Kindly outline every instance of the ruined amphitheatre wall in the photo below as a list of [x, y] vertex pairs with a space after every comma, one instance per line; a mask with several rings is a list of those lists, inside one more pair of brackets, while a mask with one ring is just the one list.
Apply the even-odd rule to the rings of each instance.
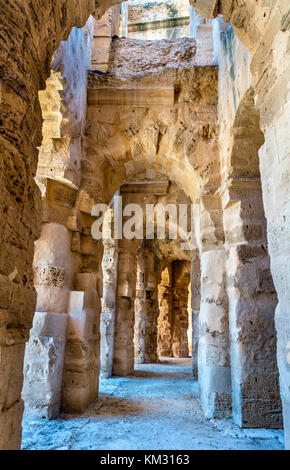
[[[238, 425], [245, 426], [261, 425], [267, 427], [270, 418], [272, 427], [282, 427], [282, 418], [279, 388], [279, 378], [276, 359], [276, 334], [274, 322], [274, 315], [277, 302], [276, 292], [273, 283], [269, 263], [265, 216], [263, 206], [258, 150], [265, 141], [260, 126], [259, 114], [255, 106], [253, 89], [251, 88], [250, 53], [233, 32], [233, 27], [222, 24], [224, 28], [220, 38], [218, 59], [219, 63], [219, 91], [220, 155], [222, 168], [223, 184], [221, 190], [225, 236], [227, 281], [226, 286], [229, 302], [230, 346], [233, 418]], [[255, 349], [255, 362], [250, 358]], [[255, 402], [251, 399], [259, 396], [260, 400]], [[271, 408], [267, 403], [271, 395]], [[240, 352], [242, 346], [243, 356]], [[262, 388], [264, 393], [259, 393]]]
[[67, 41], [63, 41], [53, 57], [51, 65], [51, 74], [47, 81], [45, 90], [40, 91], [39, 95], [42, 114], [44, 120], [42, 130], [43, 137], [42, 144], [39, 150], [39, 160], [37, 170], [37, 181], [48, 178], [54, 179], [78, 188], [81, 182], [81, 162], [83, 155], [82, 139], [84, 134], [86, 124], [87, 98], [87, 75], [90, 68], [93, 42], [94, 19], [90, 16], [84, 28], [73, 28]]
[[260, 116], [260, 127], [264, 135], [265, 142], [259, 150], [259, 160], [265, 213], [267, 220], [267, 231], [272, 274], [279, 301], [276, 311], [275, 320], [277, 332], [278, 361], [280, 376], [280, 386], [282, 398], [286, 447], [289, 448], [289, 422], [290, 418], [289, 373], [289, 364], [287, 358], [289, 342], [289, 291], [287, 287], [289, 276], [289, 196], [289, 139], [289, 99], [286, 91], [287, 87], [286, 83], [289, 76], [289, 5], [287, 1], [273, 0], [266, 5], [262, 2], [247, 2], [247, 9], [242, 1], [237, 3], [223, 1], [218, 3], [214, 1], [202, 2], [198, 0], [191, 2], [202, 15], [209, 17], [213, 17], [220, 13], [224, 14], [226, 20], [232, 23], [239, 38], [249, 49], [251, 53], [250, 69], [251, 73], [251, 85], [254, 91], [255, 104]]
[[[1, 307], [3, 314], [1, 322], [0, 435], [0, 447], [6, 449], [16, 448], [20, 446], [22, 405], [20, 398], [22, 383], [22, 370], [25, 340], [27, 341], [36, 301], [32, 278], [32, 265], [35, 239], [40, 236], [40, 194], [34, 182], [38, 155], [37, 148], [41, 143], [41, 113], [37, 91], [46, 87], [53, 52], [59, 47], [61, 39], [67, 39], [72, 27], [84, 25], [89, 14], [97, 10], [101, 14], [114, 2], [76, 1], [60, 1], [47, 5], [37, 1], [19, 3], [11, 0], [0, 3], [1, 18], [5, 19], [0, 40], [2, 53], [0, 60], [1, 86], [1, 112], [3, 119], [1, 125], [1, 194], [0, 211], [3, 222], [1, 237]], [[234, 24], [240, 38], [252, 51], [252, 85], [256, 94], [256, 104], [261, 116], [260, 125], [266, 140], [260, 152], [261, 172], [265, 210], [268, 223], [268, 234], [271, 268], [279, 301], [276, 317], [276, 324], [278, 331], [278, 353], [286, 435], [286, 446], [289, 445], [289, 365], [287, 361], [287, 346], [289, 335], [289, 291], [287, 287], [289, 259], [287, 255], [289, 225], [289, 180], [286, 167], [287, 155], [287, 112], [286, 79], [289, 49], [289, 18], [287, 1], [273, 1], [264, 9], [262, 2], [233, 2], [223, 1], [218, 4], [226, 18]], [[200, 11], [205, 17], [218, 13], [214, 7], [218, 2], [207, 1], [202, 4], [212, 8]]]

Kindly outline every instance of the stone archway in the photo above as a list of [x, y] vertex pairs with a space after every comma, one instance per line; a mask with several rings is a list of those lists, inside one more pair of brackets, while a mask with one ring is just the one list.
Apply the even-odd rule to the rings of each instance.
[[[41, 143], [41, 113], [38, 96], [39, 89], [43, 89], [47, 80], [52, 56], [62, 40], [67, 38], [73, 26], [79, 27], [84, 25], [90, 13], [102, 14], [114, 1], [95, 2], [91, 0], [75, 1], [62, 1], [44, 6], [35, 0], [21, 6], [12, 2], [0, 2], [1, 18], [5, 19], [1, 41], [0, 69], [1, 73], [1, 111], [3, 118], [1, 124], [1, 152], [2, 156], [1, 189], [1, 212], [3, 221], [1, 259], [1, 282], [4, 294], [1, 300], [5, 319], [1, 325], [1, 377], [0, 424], [1, 433], [0, 448], [19, 448], [21, 431], [20, 424], [23, 406], [20, 397], [22, 385], [22, 368], [25, 343], [28, 337], [36, 301], [32, 277], [32, 265], [35, 240], [40, 236], [40, 195], [34, 181], [38, 155], [37, 148]], [[286, 258], [289, 190], [287, 175], [287, 143], [283, 136], [283, 127], [287, 121], [287, 96], [283, 92], [288, 70], [287, 58], [288, 29], [287, 2], [275, 1], [272, 9], [264, 8], [261, 2], [225, 2], [203, 2], [210, 9], [200, 10], [206, 17], [222, 13], [235, 26], [241, 39], [253, 50], [252, 71], [256, 104], [261, 116], [261, 128], [265, 137], [265, 143], [259, 152], [265, 211], [268, 224], [269, 251], [271, 259], [271, 267], [279, 302], [276, 314], [278, 334], [278, 355], [286, 434], [286, 445], [289, 445], [289, 366], [287, 362], [287, 353], [289, 325], [289, 291], [287, 287], [289, 258]], [[83, 191], [82, 205], [88, 200], [87, 186]], [[181, 166], [179, 179], [188, 168]], [[260, 80], [270, 62], [269, 72]], [[201, 9], [201, 1], [193, 2]], [[278, 144], [275, 133], [281, 137]], [[164, 159], [164, 169], [168, 165]]]

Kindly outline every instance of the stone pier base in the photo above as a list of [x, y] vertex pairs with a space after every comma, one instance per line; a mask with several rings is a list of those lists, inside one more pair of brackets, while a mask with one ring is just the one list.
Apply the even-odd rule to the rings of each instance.
[[29, 341], [26, 346], [24, 365], [24, 382], [22, 394], [25, 405], [25, 415], [29, 415], [50, 418], [56, 418], [60, 410], [62, 381], [67, 324], [67, 315], [48, 312], [36, 312], [34, 318]]

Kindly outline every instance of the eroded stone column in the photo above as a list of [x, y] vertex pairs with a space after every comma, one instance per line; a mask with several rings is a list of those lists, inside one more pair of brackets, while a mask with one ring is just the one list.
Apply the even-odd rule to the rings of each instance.
[[233, 404], [233, 419], [240, 427], [263, 427], [280, 428], [282, 424], [282, 413], [279, 386], [279, 377], [276, 356], [276, 334], [274, 322], [274, 314], [277, 302], [277, 298], [270, 270], [270, 262], [267, 250], [266, 227], [260, 183], [259, 179], [233, 181], [230, 190], [231, 203], [226, 207], [224, 218], [228, 251], [226, 264], [227, 272], [227, 288], [229, 303]]
[[[289, 198], [290, 190], [289, 165], [289, 126], [290, 121], [289, 88], [286, 83], [289, 82], [290, 67], [289, 56], [289, 3], [280, 1], [277, 5], [274, 14], [275, 22], [271, 22], [271, 34], [267, 28], [266, 41], [262, 41], [262, 49], [265, 54], [256, 55], [263, 60], [263, 67], [259, 68], [254, 64], [257, 82], [255, 103], [260, 112], [260, 125], [264, 135], [265, 143], [259, 151], [259, 155], [264, 207], [267, 221], [267, 232], [271, 265], [271, 271], [278, 298], [278, 302], [275, 315], [275, 325], [277, 332], [277, 358], [279, 367], [280, 383], [280, 389], [283, 406], [283, 413], [285, 448], [290, 450], [290, 303], [290, 291], [289, 287], [290, 271], [290, 241], [289, 237], [290, 229], [290, 202]], [[260, 77], [260, 72], [264, 73], [265, 67], [269, 70], [266, 85]], [[276, 27], [277, 35], [273, 34]], [[267, 61], [264, 60], [267, 53]]]
[[192, 371], [193, 377], [196, 381], [198, 378], [198, 355], [199, 333], [199, 324], [200, 302], [200, 264], [199, 257], [197, 257], [192, 260], [191, 265], [191, 288], [190, 292], [191, 296], [190, 302], [191, 300], [192, 326]]
[[187, 336], [188, 322], [188, 286], [190, 278], [190, 265], [183, 261], [177, 261], [172, 263], [172, 351], [173, 357], [188, 357], [189, 353], [188, 348], [188, 340]]
[[[105, 377], [110, 377], [112, 374], [114, 341], [115, 321], [116, 297], [117, 275], [117, 267], [118, 255], [117, 242], [118, 241], [106, 236], [103, 239], [104, 250], [102, 262], [103, 280], [103, 290], [102, 305], [100, 321], [100, 333], [101, 337], [100, 358], [101, 375]], [[105, 217], [103, 229], [104, 234], [106, 231], [106, 217]]]
[[59, 415], [61, 400], [63, 370], [67, 325], [68, 318], [66, 314], [60, 314], [48, 312], [35, 312], [32, 328], [30, 332], [30, 339], [26, 346], [24, 365], [24, 381], [22, 395], [25, 405], [25, 415], [38, 416], [42, 418], [55, 418]]
[[154, 270], [154, 262], [153, 253], [148, 249], [140, 248], [137, 253], [137, 277], [136, 288], [135, 311], [134, 343], [135, 349], [135, 363], [153, 363], [157, 361], [157, 322], [158, 314], [157, 291], [156, 280]]
[[158, 328], [158, 357], [172, 357], [172, 269], [171, 264], [165, 268], [161, 274], [161, 281], [158, 286], [158, 301], [159, 305]]
[[116, 306], [114, 345], [113, 368], [113, 375], [120, 376], [126, 376], [134, 372], [134, 367], [134, 307], [136, 288], [136, 241], [123, 239], [119, 243], [118, 270], [118, 280]]
[[201, 255], [201, 296], [199, 330], [198, 365], [198, 375], [200, 391], [200, 397], [206, 418], [214, 418], [229, 417], [231, 410], [231, 375], [229, 351], [228, 316], [228, 310], [226, 290], [226, 275], [225, 268], [226, 250], [220, 249], [207, 251]]
[[147, 249], [145, 253], [145, 305], [146, 309], [145, 324], [145, 362], [152, 363], [157, 362], [157, 329], [158, 309], [157, 288], [156, 283], [156, 279], [154, 267], [154, 260], [153, 253]]
[[137, 253], [136, 278], [136, 285], [135, 312], [134, 335], [134, 351], [135, 363], [140, 364], [145, 363], [145, 341], [146, 319], [146, 308], [145, 285], [145, 264], [144, 253], [142, 249], [139, 249]]
[[226, 288], [226, 251], [224, 247], [224, 238], [221, 202], [217, 197], [208, 195], [203, 197], [201, 213], [201, 247], [202, 251], [200, 256], [201, 272], [201, 293], [199, 331], [198, 362], [198, 374], [201, 404], [207, 418], [216, 418], [229, 417], [231, 413], [231, 375], [229, 347], [228, 302]]
[[70, 248], [70, 234], [66, 227], [55, 223], [43, 224], [41, 238], [35, 244], [34, 269], [35, 276], [34, 281], [38, 296], [37, 299], [36, 312], [29, 340], [26, 348], [24, 364], [24, 383], [22, 395], [25, 403], [25, 414], [53, 418], [58, 415], [61, 402], [61, 393], [67, 320], [66, 316], [69, 293], [73, 272]]
[[97, 274], [93, 273], [81, 273], [77, 275], [76, 287], [82, 289], [77, 291], [71, 291], [69, 296], [68, 311], [68, 323], [64, 365], [62, 397], [62, 407], [65, 412], [83, 412], [87, 407], [96, 397], [98, 393], [98, 389], [100, 341], [99, 331], [100, 315], [100, 301], [99, 294], [96, 289], [97, 278]]

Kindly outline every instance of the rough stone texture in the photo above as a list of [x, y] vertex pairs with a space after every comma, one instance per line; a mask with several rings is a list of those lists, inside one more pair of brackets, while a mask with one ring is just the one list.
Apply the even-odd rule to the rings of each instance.
[[87, 72], [90, 67], [94, 24], [94, 20], [90, 16], [84, 28], [80, 29], [73, 28], [67, 41], [62, 43], [54, 55], [51, 65], [51, 74], [46, 83], [46, 89], [39, 92], [39, 96], [43, 120], [42, 132], [43, 138], [39, 153], [39, 161], [37, 169], [37, 181], [41, 182], [43, 178], [53, 178], [66, 184], [73, 185], [79, 188], [81, 181], [81, 161], [83, 157], [82, 139], [86, 123]]
[[232, 180], [228, 190], [228, 200], [224, 210], [225, 241], [228, 248], [227, 271], [227, 288], [229, 303], [229, 319], [231, 327], [231, 354], [233, 401], [233, 417], [236, 423], [243, 427], [269, 427], [278, 428], [282, 426], [282, 416], [276, 355], [276, 337], [274, 323], [274, 314], [277, 303], [276, 293], [272, 278], [267, 250], [266, 223], [264, 213], [259, 171], [258, 150], [264, 140], [259, 125], [259, 116], [255, 108], [253, 97], [253, 91], [249, 90], [244, 97], [237, 111], [233, 128], [232, 159]]
[[62, 407], [64, 411], [81, 412], [96, 398], [98, 391], [99, 363], [99, 348], [100, 340], [99, 336], [100, 310], [100, 302], [92, 280], [89, 287], [86, 292], [76, 291], [70, 293], [68, 312], [68, 324], [64, 366], [62, 397]]
[[50, 418], [55, 418], [59, 415], [61, 400], [63, 369], [66, 337], [67, 321], [68, 317], [64, 314], [62, 315], [54, 313], [40, 312], [36, 312], [34, 316], [33, 326], [30, 332], [30, 339], [26, 346], [24, 366], [24, 384], [22, 392], [22, 397], [25, 404], [25, 414], [28, 416], [36, 416]]
[[[285, 82], [286, 78], [289, 74], [289, 20], [289, 3], [283, 0], [274, 0], [266, 5], [262, 2], [248, 2], [247, 7], [243, 1], [232, 2], [220, 1], [214, 14], [220, 13], [224, 14], [226, 20], [230, 21], [242, 42], [248, 47], [252, 55], [250, 83], [254, 90], [256, 106], [261, 118], [260, 125], [264, 135], [265, 142], [259, 152], [264, 207], [267, 221], [267, 229], [272, 275], [279, 302], [276, 310], [277, 350], [286, 441], [285, 446], [289, 449], [289, 405], [290, 401], [289, 376], [289, 364], [287, 360], [287, 345], [289, 341], [289, 290], [286, 286], [289, 275], [288, 242], [289, 224], [289, 179], [287, 175], [286, 162], [289, 155], [289, 147], [287, 127], [289, 120], [289, 98], [286, 91]], [[210, 14], [203, 9], [202, 2], [192, 2], [201, 14]], [[213, 12], [213, 1], [209, 1], [210, 7]]]
[[156, 278], [154, 272], [154, 254], [148, 250], [141, 247], [138, 251], [137, 256], [137, 273], [136, 288], [135, 311], [134, 348], [135, 346], [135, 363], [153, 363], [157, 361], [157, 322], [158, 314]]
[[[182, 39], [175, 41], [151, 41], [145, 45], [144, 41], [135, 41], [127, 39], [114, 39], [112, 46], [108, 74], [104, 75], [90, 73], [88, 94], [87, 155], [89, 175], [85, 172], [84, 177], [89, 179], [92, 170], [102, 165], [106, 171], [104, 181], [100, 179], [97, 184], [103, 187], [103, 192], [109, 201], [115, 192], [128, 177], [147, 168], [152, 168], [156, 174], [164, 174], [183, 189], [185, 193], [195, 201], [201, 186], [209, 190], [218, 184], [219, 165], [217, 159], [218, 151], [216, 137], [217, 132], [216, 121], [217, 104], [216, 87], [216, 75], [217, 71], [215, 67], [200, 67], [196, 64], [194, 41], [189, 39]], [[201, 166], [198, 160], [200, 153], [206, 156]], [[179, 125], [182, 115], [182, 126]]]
[[[276, 311], [277, 348], [286, 442], [286, 448], [290, 446], [290, 374], [288, 353], [289, 337], [289, 177], [288, 173], [289, 139], [289, 94], [286, 87], [289, 74], [289, 2], [281, 0], [251, 2], [222, 0], [192, 1], [198, 12], [212, 18], [220, 13], [230, 22], [244, 46], [237, 40], [231, 29], [218, 20], [222, 30], [218, 54], [219, 68], [209, 67], [208, 55], [199, 54], [193, 41], [180, 39], [175, 43], [164, 41], [147, 43], [123, 39], [112, 41], [107, 74], [91, 73], [89, 79], [87, 121], [85, 105], [87, 54], [83, 54], [83, 63], [78, 55], [90, 41], [92, 29], [71, 32], [73, 26], [84, 26], [90, 13], [100, 16], [116, 1], [60, 0], [44, 4], [38, 0], [20, 1], [0, 1], [1, 157], [1, 189], [0, 212], [2, 219], [0, 265], [1, 310], [0, 337], [0, 449], [19, 448], [21, 435], [20, 424], [23, 406], [21, 398], [24, 345], [28, 338], [36, 303], [32, 269], [35, 241], [40, 235], [40, 223], [57, 224], [68, 230], [71, 243], [69, 288], [66, 293], [67, 270], [55, 263], [36, 266], [37, 291], [46, 293], [37, 300], [45, 312], [63, 312], [67, 296], [80, 281], [78, 274], [95, 274], [95, 288], [101, 296], [101, 269], [102, 245], [90, 237], [92, 206], [97, 202], [108, 202], [130, 174], [152, 168], [178, 184], [197, 206], [195, 212], [196, 239], [201, 256], [201, 319], [209, 331], [202, 327], [199, 352], [205, 365], [208, 357], [205, 353], [216, 340], [211, 316], [218, 298], [216, 292], [233, 293], [230, 274], [241, 284], [233, 290], [245, 304], [255, 327], [262, 326], [261, 344], [267, 339], [267, 378], [261, 373], [257, 378], [251, 373], [252, 363], [247, 359], [257, 353], [248, 324], [241, 321], [239, 304], [229, 303], [230, 317], [231, 352], [241, 366], [232, 370], [233, 382], [244, 401], [234, 400], [235, 416], [244, 416], [247, 423], [252, 409], [258, 425], [266, 422], [260, 417], [268, 415], [267, 424], [276, 422], [279, 415], [273, 312], [276, 300], [269, 274], [269, 259], [259, 230], [266, 222], [242, 226], [247, 200], [232, 180], [246, 177], [239, 173], [247, 154], [248, 178], [256, 179], [258, 146], [263, 200], [266, 218], [271, 270], [278, 299]], [[204, 368], [200, 379], [203, 392], [212, 384], [213, 395], [202, 393], [204, 408], [229, 409], [228, 387], [216, 388], [215, 377], [220, 378], [228, 367], [221, 358], [226, 355], [227, 311], [216, 305], [223, 324], [218, 326], [225, 345], [217, 343], [220, 354], [213, 368]], [[244, 126], [236, 123], [242, 101], [250, 89], [265, 140], [246, 126], [248, 142], [241, 142], [245, 136]], [[85, 381], [97, 378], [88, 372], [87, 365], [98, 361], [80, 354], [78, 366], [82, 362], [80, 387], [85, 393], [79, 401], [83, 405], [96, 394]], [[133, 295], [118, 296], [120, 316], [132, 323]], [[39, 154], [45, 159], [38, 169], [46, 169], [37, 179], [43, 197], [41, 218], [40, 192], [35, 183], [42, 128], [41, 111], [45, 119], [43, 144]], [[52, 58], [62, 39], [69, 39], [54, 57], [59, 61], [49, 83]], [[245, 362], [235, 352], [237, 343], [246, 344]], [[77, 345], [94, 345], [94, 337], [78, 337]], [[120, 267], [121, 285], [133, 266], [133, 256], [129, 259], [129, 271]], [[239, 220], [237, 231], [227, 223], [232, 212]], [[250, 194], [261, 210], [261, 194], [252, 188]], [[268, 403], [262, 385], [267, 393], [274, 388], [274, 402]], [[260, 291], [249, 295], [253, 278]], [[133, 349], [131, 338], [127, 364], [132, 363]], [[121, 261], [125, 267], [125, 252], [134, 249], [125, 246]], [[78, 36], [82, 46], [72, 54]], [[42, 108], [38, 90], [44, 90]], [[75, 85], [79, 78], [81, 85], [77, 94]], [[258, 212], [251, 219], [262, 221]], [[263, 401], [263, 414], [256, 404]], [[55, 307], [47, 309], [45, 305], [50, 301]], [[236, 336], [241, 323], [242, 337]], [[210, 271], [208, 280], [202, 275]], [[262, 300], [260, 310], [256, 299]], [[214, 263], [221, 258], [221, 266]], [[257, 264], [256, 269], [247, 260]]]
[[110, 50], [111, 46], [112, 36], [118, 35], [119, 31], [120, 17], [120, 6], [116, 5], [115, 7], [110, 9], [104, 14], [100, 20], [94, 22], [94, 28], [92, 50], [91, 65], [90, 70], [97, 70], [102, 72], [107, 73]]
[[128, 376], [134, 369], [134, 346], [133, 342], [134, 336], [134, 304], [136, 288], [136, 246], [131, 241], [125, 240], [119, 240], [119, 246], [118, 269], [118, 282], [116, 306], [115, 323], [114, 349], [113, 368], [113, 375], [122, 376]]
[[112, 373], [115, 324], [116, 295], [117, 279], [117, 269], [118, 255], [117, 240], [111, 239], [111, 233], [105, 231], [109, 231], [111, 226], [111, 222], [113, 218], [112, 211], [109, 210], [107, 216], [105, 215], [103, 230], [103, 238], [104, 250], [102, 262], [103, 280], [103, 288], [102, 305], [100, 321], [100, 333], [101, 337], [100, 352], [100, 365], [101, 375], [105, 377], [110, 377]]
[[146, 310], [145, 277], [145, 263], [144, 250], [140, 248], [137, 251], [136, 278], [136, 295], [134, 309], [134, 360], [136, 364], [140, 364], [145, 362], [145, 345], [146, 323]]
[[192, 372], [194, 380], [198, 380], [198, 358], [199, 336], [199, 322], [200, 300], [200, 285], [201, 281], [200, 274], [200, 262], [199, 257], [196, 257], [191, 261], [190, 292], [191, 313], [192, 317]]
[[218, 250], [209, 250], [201, 254], [201, 295], [199, 329], [198, 362], [198, 375], [201, 403], [206, 417], [211, 418], [219, 418], [231, 416], [231, 370], [230, 365], [229, 342], [228, 307], [227, 303], [225, 271], [225, 252], [223, 248]]
[[[113, 357], [113, 366], [112, 371], [113, 375], [122, 376], [126, 376], [133, 372], [134, 368], [134, 307], [136, 292], [136, 262], [137, 240], [129, 240], [122, 238], [118, 243], [119, 253], [118, 257], [117, 276], [118, 281], [117, 290], [115, 318], [114, 350]], [[121, 193], [123, 198], [123, 206], [130, 202], [130, 195]], [[124, 217], [124, 224], [129, 217]]]

